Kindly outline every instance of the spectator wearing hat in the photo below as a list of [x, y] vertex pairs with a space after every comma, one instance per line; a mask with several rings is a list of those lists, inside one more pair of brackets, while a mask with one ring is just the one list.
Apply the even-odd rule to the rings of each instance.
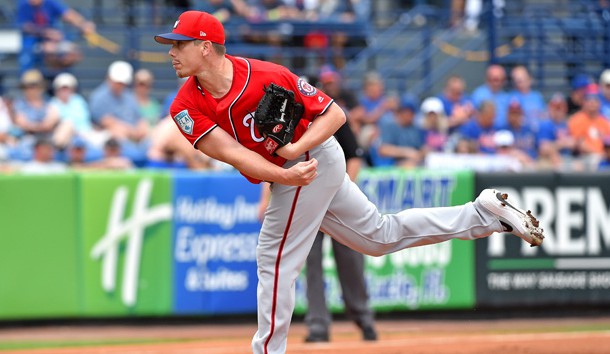
[[581, 109], [570, 117], [568, 124], [569, 133], [577, 140], [577, 150], [589, 160], [588, 169], [594, 164], [596, 167], [599, 159], [604, 152], [604, 139], [610, 138], [610, 122], [601, 114], [600, 105], [599, 90], [597, 84], [591, 84], [585, 89], [583, 104]]
[[537, 133], [539, 164], [543, 168], [547, 166], [554, 169], [562, 169], [566, 168], [573, 158], [575, 152], [576, 142], [574, 138], [569, 134], [567, 122], [568, 120], [568, 111], [567, 100], [564, 94], [557, 92], [551, 96], [547, 106], [547, 118], [541, 121]]
[[605, 69], [600, 75], [599, 81], [600, 95], [600, 99], [601, 107], [600, 109], [603, 116], [610, 121], [610, 69]]
[[506, 156], [511, 158], [506, 161], [506, 168], [511, 171], [521, 171], [524, 169], [532, 169], [535, 165], [535, 160], [533, 159], [527, 154], [515, 146], [515, 137], [511, 131], [507, 130], [499, 130], [494, 133], [493, 139], [496, 150], [495, 154], [501, 156]]
[[94, 130], [88, 105], [85, 99], [77, 92], [78, 82], [75, 76], [70, 73], [65, 72], [56, 76], [53, 83], [54, 96], [51, 98], [50, 105], [56, 108], [59, 113], [60, 119], [60, 123], [56, 130], [54, 141], [55, 141], [58, 147], [67, 147], [73, 138], [79, 137], [85, 140], [94, 147], [100, 149], [104, 141], [108, 138], [108, 134], [103, 132]]
[[509, 94], [505, 91], [506, 77], [506, 72], [503, 66], [492, 64], [486, 69], [485, 83], [476, 88], [472, 93], [471, 96], [472, 101], [476, 108], [480, 108], [483, 101], [493, 101], [495, 108], [495, 123], [496, 128], [500, 128], [506, 126], [506, 117], [509, 100]]
[[140, 116], [146, 120], [151, 128], [158, 123], [161, 117], [161, 106], [158, 100], [151, 96], [154, 82], [154, 75], [150, 70], [142, 68], [137, 71], [134, 76], [134, 91], [140, 110]]
[[571, 81], [571, 90], [567, 100], [568, 106], [568, 114], [571, 115], [575, 113], [580, 110], [583, 104], [584, 99], [585, 91], [588, 85], [592, 83], [592, 81], [588, 75], [584, 74], [577, 74]]
[[75, 169], [79, 169], [87, 167], [87, 144], [84, 139], [77, 136], [75, 136], [67, 147], [66, 158], [66, 162], [69, 168]]
[[546, 105], [542, 93], [539, 91], [532, 89], [532, 79], [529, 72], [525, 66], [520, 65], [515, 67], [511, 71], [511, 78], [513, 89], [509, 94], [510, 96], [509, 102], [516, 99], [520, 103], [523, 113], [525, 123], [534, 129], [537, 129], [539, 123], [546, 115]]
[[393, 165], [408, 168], [416, 167], [422, 161], [422, 148], [424, 147], [425, 131], [415, 124], [415, 118], [417, 111], [417, 106], [415, 100], [409, 96], [405, 96], [400, 99], [397, 109], [394, 112], [392, 121], [384, 121], [381, 126], [381, 130], [378, 151], [379, 156], [389, 159]]
[[108, 131], [111, 137], [120, 141], [123, 153], [138, 165], [144, 164], [146, 160], [146, 153], [149, 143], [148, 137], [149, 131], [148, 122], [141, 116], [139, 104], [133, 92], [130, 88], [133, 78], [133, 67], [125, 61], [114, 61], [108, 68], [107, 79], [91, 93], [89, 103], [94, 124]]
[[494, 135], [497, 131], [495, 122], [496, 114], [496, 107], [494, 101], [489, 100], [481, 102], [474, 118], [470, 120], [460, 127], [459, 132], [459, 140], [456, 148], [456, 152], [461, 153], [473, 153], [494, 154], [496, 151], [496, 146], [494, 140]]
[[453, 149], [449, 144], [449, 121], [445, 113], [442, 101], [436, 97], [427, 97], [422, 103], [420, 109], [423, 116], [422, 124], [424, 133], [424, 142], [423, 152], [435, 152], [452, 151]]
[[22, 75], [20, 80], [21, 96], [16, 99], [14, 104], [15, 116], [15, 127], [13, 133], [19, 141], [17, 147], [13, 149], [11, 155], [12, 159], [23, 160], [29, 160], [32, 156], [32, 150], [34, 143], [37, 138], [46, 138], [51, 139], [59, 121], [59, 113], [55, 107], [51, 106], [45, 92], [46, 85], [42, 73], [36, 69], [32, 69], [27, 71]]

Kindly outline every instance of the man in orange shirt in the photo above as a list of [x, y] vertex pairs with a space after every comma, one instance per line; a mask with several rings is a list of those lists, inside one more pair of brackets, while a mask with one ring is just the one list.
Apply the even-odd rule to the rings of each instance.
[[585, 97], [582, 108], [571, 116], [568, 122], [568, 128], [569, 132], [577, 141], [577, 148], [580, 153], [586, 155], [601, 155], [604, 150], [604, 138], [610, 138], [610, 122], [602, 115], [600, 110], [601, 106], [599, 96], [599, 91], [596, 84], [590, 84], [586, 90]]

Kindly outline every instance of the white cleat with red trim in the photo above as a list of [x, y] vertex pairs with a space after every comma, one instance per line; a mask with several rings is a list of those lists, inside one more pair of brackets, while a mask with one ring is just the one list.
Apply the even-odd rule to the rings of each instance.
[[505, 229], [504, 231], [514, 234], [529, 243], [532, 247], [541, 245], [544, 238], [543, 229], [539, 227], [539, 222], [532, 214], [530, 210], [524, 211], [519, 208], [508, 200], [508, 194], [500, 192], [494, 189], [486, 189], [481, 192], [476, 201], [478, 203], [497, 217]]

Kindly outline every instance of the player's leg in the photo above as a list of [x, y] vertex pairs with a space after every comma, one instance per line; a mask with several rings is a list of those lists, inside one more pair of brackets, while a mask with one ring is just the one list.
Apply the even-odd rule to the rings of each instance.
[[294, 284], [306, 260], [325, 213], [338, 188], [342, 185], [345, 172], [345, 163], [342, 150], [333, 138], [313, 149], [307, 156], [288, 162], [285, 167], [306, 159], [315, 158], [319, 161], [317, 172], [318, 176], [311, 184], [301, 187], [287, 186], [279, 184], [271, 184], [271, 197], [262, 226], [257, 247], [258, 285], [258, 330], [252, 341], [252, 347], [255, 354], [263, 353], [267, 354], [286, 353], [286, 340], [294, 307]]
[[[342, 243], [360, 252], [376, 256], [394, 252], [401, 249], [446, 241], [454, 238], [465, 239], [474, 239], [488, 236], [495, 232], [509, 231], [534, 244], [531, 234], [538, 232], [541, 234], [541, 230], [532, 226], [530, 218], [506, 201], [497, 197], [495, 192], [490, 190], [484, 191], [476, 200], [459, 206], [428, 208], [413, 208], [394, 214], [380, 215], [375, 205], [369, 201], [360, 189], [346, 177], [344, 182], [332, 202], [322, 224], [322, 230], [329, 234]], [[507, 220], [511, 228], [505, 227]]]
[[334, 257], [336, 262], [337, 272], [341, 288], [347, 316], [353, 320], [361, 330], [365, 340], [377, 340], [377, 335], [374, 326], [374, 315], [368, 301], [369, 299], [364, 273], [364, 268], [365, 262], [363, 254], [355, 251], [333, 239], [332, 244]]
[[324, 236], [323, 232], [318, 232], [306, 261], [306, 280], [307, 312], [305, 316], [305, 323], [308, 329], [308, 334], [305, 340], [307, 342], [323, 342], [329, 340], [329, 327], [331, 322], [331, 318], [326, 301], [325, 292], [323, 268], [322, 264], [323, 256], [323, 250], [322, 248]]

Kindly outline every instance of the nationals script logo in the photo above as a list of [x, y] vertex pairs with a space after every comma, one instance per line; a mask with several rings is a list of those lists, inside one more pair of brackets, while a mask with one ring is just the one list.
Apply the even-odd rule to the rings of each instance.
[[256, 142], [261, 142], [265, 139], [262, 137], [258, 136], [258, 132], [255, 126], [254, 121], [254, 113], [249, 113], [244, 117], [242, 122], [245, 127], [250, 128], [250, 132], [252, 140]]

